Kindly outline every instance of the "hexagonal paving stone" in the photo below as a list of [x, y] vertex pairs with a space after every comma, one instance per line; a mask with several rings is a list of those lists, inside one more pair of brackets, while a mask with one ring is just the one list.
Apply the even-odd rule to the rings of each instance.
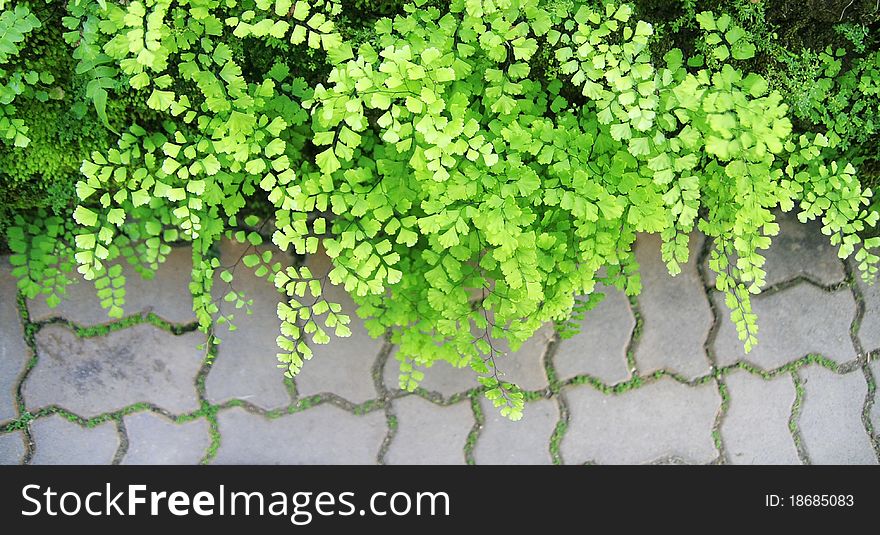
[[743, 370], [738, 370], [725, 378], [730, 397], [730, 404], [721, 426], [721, 435], [728, 454], [729, 460], [732, 464], [800, 464], [798, 455], [789, 427], [789, 421], [792, 405], [796, 396], [794, 385], [788, 374], [778, 376], [770, 380], [765, 380]]
[[656, 234], [639, 234], [634, 252], [640, 265], [642, 288], [638, 301], [644, 324], [641, 337], [636, 345], [635, 358], [639, 370], [646, 374], [663, 369], [678, 373], [688, 378], [694, 378], [708, 373], [710, 364], [704, 348], [705, 342], [713, 321], [712, 312], [706, 297], [703, 283], [698, 273], [696, 258], [702, 245], [703, 237], [697, 233], [691, 235], [689, 244], [690, 252], [689, 262], [681, 266], [682, 272], [674, 277], [670, 276], [660, 254], [661, 239]]
[[24, 437], [23, 432], [17, 431], [12, 433], [0, 434], [0, 465], [12, 465], [21, 463], [25, 454]]
[[[831, 245], [828, 237], [822, 234], [821, 225], [817, 220], [803, 224], [797, 219], [796, 210], [788, 213], [777, 211], [776, 215], [780, 230], [779, 235], [771, 237], [771, 247], [761, 253], [767, 258], [764, 266], [767, 287], [800, 276], [804, 276], [825, 285], [830, 285], [843, 282], [846, 276], [843, 264], [837, 256], [836, 247]], [[708, 256], [706, 262], [707, 283], [714, 286], [716, 277], [708, 265]]]
[[175, 423], [157, 414], [150, 412], [143, 412], [126, 416], [124, 420], [128, 442], [128, 449], [123, 460], [123, 464], [145, 465], [198, 464], [210, 445], [209, 423], [203, 418], [183, 423]]
[[587, 385], [565, 388], [570, 414], [569, 426], [561, 442], [561, 453], [566, 464], [578, 464], [586, 462], [596, 462], [602, 464], [620, 464], [643, 463], [673, 458], [692, 463], [708, 463], [717, 457], [711, 433], [721, 400], [715, 385], [711, 383], [690, 387], [666, 377], [656, 382], [618, 395], [607, 395]]
[[8, 257], [0, 257], [0, 421], [15, 418], [17, 414], [15, 404], [15, 389], [20, 375], [30, 354], [30, 350], [25, 343], [23, 328], [17, 305], [17, 291], [15, 279], [11, 275]]
[[329, 404], [324, 404], [301, 412], [271, 420], [238, 408], [223, 411], [218, 415], [221, 444], [214, 462], [219, 464], [375, 464], [377, 454], [387, 432], [384, 412], [376, 411], [360, 416], [355, 415]]
[[805, 392], [803, 405], [798, 424], [809, 459], [815, 464], [877, 464], [878, 460], [861, 418], [867, 392], [867, 383], [860, 369], [844, 375], [840, 375], [814, 364], [800, 371]]
[[52, 405], [59, 405], [84, 417], [88, 417], [115, 410], [139, 402], [151, 402], [174, 413], [181, 413], [198, 409], [199, 405], [194, 382], [205, 352], [197, 347], [205, 342], [205, 335], [195, 332], [177, 336], [148, 324], [141, 324], [95, 338], [79, 338], [67, 327], [60, 325], [50, 325], [41, 329], [36, 336], [39, 361], [24, 383], [23, 394], [29, 409]]
[[636, 323], [627, 297], [621, 290], [597, 286], [596, 291], [606, 295], [602, 302], [586, 314], [581, 324], [581, 331], [570, 339], [560, 340], [553, 358], [556, 370], [560, 380], [585, 374], [599, 379], [607, 384], [615, 384], [629, 379], [631, 375], [628, 368], [626, 354]]
[[860, 341], [864, 352], [869, 352], [880, 349], [880, 281], [869, 284], [863, 281], [857, 269], [853, 268], [856, 274], [855, 278], [864, 301], [864, 313], [858, 331], [858, 337]]
[[[272, 282], [256, 277], [253, 270], [239, 264], [234, 271], [231, 286], [219, 279], [219, 270], [214, 290], [217, 297], [223, 297], [232, 288], [254, 302], [249, 315], [243, 309], [235, 310], [231, 304], [224, 302], [222, 312], [226, 314], [232, 313], [236, 330], [230, 332], [228, 325], [218, 325], [215, 329], [220, 340], [215, 361], [206, 379], [206, 396], [212, 403], [220, 403], [232, 399], [243, 399], [265, 409], [287, 406], [291, 401], [284, 379], [283, 370], [279, 369], [277, 355], [279, 351], [276, 340], [280, 333], [281, 322], [277, 316], [277, 303], [284, 299]], [[221, 242], [221, 263], [230, 270], [244, 255], [254, 253], [253, 249], [248, 246], [225, 240]], [[274, 248], [260, 246], [259, 251], [272, 250], [274, 259], [286, 267], [292, 263], [292, 258]]]
[[552, 464], [552, 458], [549, 451], [550, 439], [559, 417], [558, 405], [555, 401], [546, 399], [526, 404], [523, 419], [514, 422], [501, 415], [500, 410], [492, 406], [491, 402], [483, 397], [480, 401], [485, 421], [474, 450], [474, 458], [477, 464], [506, 464], [517, 465]]
[[[478, 375], [469, 367], [457, 368], [445, 361], [437, 361], [429, 368], [422, 369], [425, 375], [420, 384], [421, 387], [431, 392], [438, 393], [447, 399], [456, 394], [463, 393], [480, 386], [477, 380]], [[399, 390], [399, 378], [400, 362], [396, 360], [397, 348], [395, 348], [389, 356], [384, 369], [383, 375], [386, 389], [393, 392]]]
[[406, 464], [410, 465], [427, 464], [465, 464], [464, 447], [469, 433], [474, 423], [473, 414], [468, 400], [449, 406], [441, 406], [413, 395], [393, 401], [393, 411], [397, 418], [398, 426], [396, 434], [387, 452], [385, 460], [387, 464]]
[[[330, 333], [330, 343], [326, 345], [311, 345], [314, 354], [311, 360], [307, 361], [296, 378], [297, 391], [300, 396], [331, 392], [354, 403], [359, 403], [378, 396], [372, 377], [372, 369], [384, 344], [384, 340], [371, 338], [365, 328], [362, 320], [355, 313], [356, 306], [344, 288], [332, 285], [328, 282], [324, 285], [323, 294], [329, 301], [339, 303], [343, 311], [351, 317], [350, 328], [352, 332], [351, 337], [339, 338]], [[315, 276], [322, 276], [331, 270], [330, 260], [325, 254], [319, 253], [308, 258], [306, 264]]]
[[[126, 280], [126, 295], [124, 309], [125, 315], [134, 315], [151, 312], [172, 323], [189, 323], [195, 321], [189, 284], [191, 280], [192, 264], [192, 253], [190, 247], [174, 247], [167, 257], [167, 261], [160, 266], [152, 280], [145, 280], [127, 263], [123, 261]], [[105, 309], [101, 308], [94, 284], [82, 278], [76, 272], [71, 276], [78, 282], [67, 287], [66, 294], [56, 308], [52, 309], [47, 306], [44, 295], [28, 302], [28, 306], [32, 321], [44, 320], [53, 317], [62, 317], [83, 326], [89, 326], [107, 323], [111, 321]]]
[[30, 464], [46, 464], [56, 465], [61, 464], [94, 465], [101, 464], [111, 464], [119, 446], [119, 439], [114, 422], [104, 422], [92, 428], [85, 428], [56, 414], [48, 417], [39, 419], [31, 424], [31, 430], [35, 445], [35, 453]]
[[776, 293], [752, 297], [752, 307], [758, 318], [758, 343], [747, 356], [744, 351], [743, 343], [739, 341], [720, 292], [715, 292], [713, 297], [718, 308], [720, 325], [714, 345], [717, 362], [723, 366], [745, 359], [762, 369], [769, 370], [811, 354], [820, 354], [840, 363], [857, 358], [850, 336], [850, 326], [856, 311], [856, 304], [850, 291], [846, 289], [829, 293], [806, 282]]

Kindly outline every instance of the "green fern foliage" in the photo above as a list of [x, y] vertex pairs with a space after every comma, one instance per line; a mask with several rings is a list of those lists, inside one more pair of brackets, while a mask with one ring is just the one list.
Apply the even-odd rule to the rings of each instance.
[[[774, 210], [797, 211], [801, 221], [818, 220], [843, 259], [852, 256], [866, 277], [876, 274], [878, 238], [862, 239], [879, 215], [868, 208], [872, 191], [861, 185], [853, 162], [839, 156], [850, 135], [810, 107], [823, 131], [794, 132], [789, 106], [764, 77], [741, 68], [757, 54], [753, 36], [727, 14], [697, 13], [698, 41], [692, 50], [670, 48], [657, 55], [655, 28], [628, 3], [530, 0], [415, 0], [370, 23], [370, 31], [356, 30], [340, 2], [318, 0], [68, 0], [63, 36], [75, 60], [70, 99], [106, 131], [106, 142], [91, 144], [78, 167], [75, 206], [68, 215], [17, 216], [7, 233], [22, 291], [30, 298], [43, 293], [56, 303], [75, 270], [92, 282], [111, 318], [125, 313], [125, 261], [149, 278], [177, 242], [191, 243], [193, 252], [192, 295], [200, 327], [207, 332], [249, 311], [254, 301], [235, 288], [235, 267], [242, 264], [285, 296], [279, 306], [279, 366], [291, 377], [307, 364], [314, 346], [351, 333], [341, 304], [327, 300], [328, 285], [341, 286], [351, 295], [372, 336], [387, 335], [397, 345], [401, 388], [413, 390], [437, 360], [474, 370], [488, 399], [512, 420], [522, 417], [524, 392], [503, 374], [509, 355], [549, 322], [564, 336], [572, 335], [584, 314], [603, 299], [599, 287], [616, 287], [634, 296], [642, 289], [632, 245], [640, 232], [660, 234], [663, 259], [674, 276], [688, 260], [688, 235], [697, 230], [713, 240], [708, 262], [747, 352], [758, 342], [758, 324], [750, 299], [765, 285], [764, 253], [779, 230]], [[0, 133], [11, 151], [28, 151], [27, 124], [16, 117], [11, 100], [52, 83], [51, 77], [13, 69], [24, 39], [41, 26], [24, 3], [0, 14]], [[327, 254], [333, 266], [323, 275], [300, 265], [288, 267], [263, 247], [265, 235], [281, 250], [298, 255]], [[246, 251], [234, 266], [222, 265], [215, 248], [221, 238], [241, 243]]]

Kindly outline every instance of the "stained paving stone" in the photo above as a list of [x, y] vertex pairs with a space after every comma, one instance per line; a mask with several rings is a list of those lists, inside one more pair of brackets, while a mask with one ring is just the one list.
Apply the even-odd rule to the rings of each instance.
[[325, 404], [301, 412], [271, 420], [238, 408], [223, 411], [217, 416], [222, 440], [215, 462], [217, 464], [373, 464], [387, 432], [384, 411], [375, 411], [359, 417], [332, 405]]
[[[256, 277], [253, 270], [239, 264], [234, 271], [234, 278], [231, 286], [219, 279], [219, 272], [214, 288], [217, 298], [226, 295], [232, 288], [252, 301], [251, 314], [247, 314], [244, 309], [235, 310], [229, 303], [224, 303], [223, 314], [233, 314], [233, 323], [237, 329], [230, 331], [228, 325], [217, 325], [216, 334], [220, 340], [215, 361], [206, 380], [206, 395], [210, 402], [219, 403], [232, 399], [242, 399], [267, 410], [288, 405], [291, 401], [284, 379], [283, 371], [278, 368], [277, 354], [280, 350], [275, 342], [280, 333], [281, 322], [277, 316], [277, 305], [283, 298], [272, 282]], [[225, 240], [221, 244], [221, 264], [231, 271], [243, 255], [255, 252], [248, 246]], [[285, 267], [293, 263], [290, 257], [276, 249], [272, 249], [274, 261], [280, 261]], [[261, 247], [257, 250], [261, 253], [270, 247]]]
[[[458, 368], [445, 361], [437, 361], [430, 367], [422, 370], [425, 375], [420, 384], [421, 387], [431, 392], [439, 393], [446, 398], [459, 394], [480, 386], [477, 380], [478, 375], [469, 367]], [[399, 383], [400, 363], [395, 357], [397, 350], [396, 347], [390, 354], [386, 363], [383, 376], [385, 387], [391, 392], [399, 390]]]
[[618, 395], [606, 395], [588, 385], [567, 388], [565, 392], [570, 413], [569, 425], [559, 448], [566, 464], [593, 462], [601, 464], [634, 464], [674, 458], [690, 463], [708, 463], [718, 456], [710, 433], [722, 399], [713, 383], [690, 387], [665, 377], [656, 382]]
[[600, 287], [595, 290], [606, 294], [604, 300], [592, 310], [586, 313], [585, 318], [581, 323], [581, 331], [572, 337], [559, 342], [553, 359], [559, 378], [564, 379], [584, 374], [598, 378], [607, 384], [613, 384], [624, 381], [630, 378], [626, 355], [636, 322], [627, 297], [623, 292], [613, 288]]
[[856, 303], [849, 289], [827, 292], [811, 284], [801, 283], [780, 292], [752, 297], [752, 308], [758, 319], [758, 343], [747, 356], [744, 351], [743, 343], [738, 339], [735, 326], [730, 320], [721, 292], [714, 292], [713, 298], [719, 313], [720, 326], [714, 344], [715, 357], [720, 365], [728, 365], [744, 359], [763, 369], [770, 370], [810, 354], [820, 354], [841, 364], [857, 357], [850, 336], [850, 326], [856, 312]]
[[552, 464], [552, 458], [549, 451], [550, 439], [559, 418], [559, 410], [556, 402], [552, 400], [541, 400], [529, 403], [525, 406], [524, 415], [521, 420], [514, 422], [501, 415], [500, 410], [496, 408], [486, 398], [480, 400], [485, 421], [474, 451], [474, 458], [477, 464]]
[[635, 359], [639, 371], [645, 374], [664, 369], [692, 378], [708, 373], [710, 364], [704, 348], [705, 342], [713, 321], [712, 312], [704, 291], [704, 285], [699, 275], [696, 260], [703, 241], [702, 235], [692, 234], [689, 243], [690, 255], [688, 263], [681, 266], [682, 272], [672, 278], [661, 258], [660, 249], [661, 240], [658, 235], [640, 234], [634, 251], [641, 268], [642, 292], [638, 299], [644, 323], [642, 334], [635, 351]]
[[796, 396], [795, 388], [789, 375], [780, 375], [768, 381], [745, 371], [740, 370], [727, 376], [725, 380], [730, 397], [730, 404], [721, 427], [721, 435], [728, 454], [728, 460], [733, 464], [800, 464], [798, 454], [789, 427], [791, 408]]
[[[766, 260], [764, 267], [767, 287], [801, 276], [805, 276], [824, 285], [832, 285], [845, 281], [846, 275], [843, 264], [837, 256], [836, 247], [831, 245], [828, 237], [822, 234], [819, 221], [811, 221], [804, 224], [797, 219], [796, 211], [786, 213], [781, 211], [776, 213], [780, 230], [778, 235], [771, 237], [771, 247], [762, 253]], [[707, 256], [707, 283], [714, 286], [716, 276], [708, 266]]]
[[22, 323], [17, 306], [17, 292], [15, 279], [11, 276], [11, 267], [8, 262], [8, 257], [1, 257], [0, 262], [0, 421], [16, 418], [15, 399], [15, 386], [29, 356], [30, 352], [25, 342]]
[[473, 413], [467, 400], [448, 406], [440, 406], [416, 396], [408, 396], [393, 401], [393, 411], [397, 418], [398, 424], [396, 435], [387, 452], [385, 459], [387, 464], [406, 464], [410, 465], [429, 464], [451, 465], [465, 463], [464, 448], [469, 433], [474, 423]]
[[[126, 295], [124, 309], [125, 315], [134, 315], [151, 312], [170, 322], [183, 324], [192, 322], [196, 320], [192, 307], [192, 299], [189, 287], [192, 269], [192, 253], [190, 247], [176, 247], [171, 250], [165, 262], [160, 265], [152, 280], [145, 280], [131, 265], [124, 263], [123, 273], [126, 278]], [[59, 305], [53, 309], [46, 304], [45, 295], [28, 301], [28, 308], [33, 321], [45, 320], [54, 317], [61, 317], [85, 326], [104, 324], [113, 321], [107, 314], [107, 310], [101, 308], [94, 284], [85, 280], [76, 272], [70, 276], [77, 282], [69, 286]]]
[[877, 464], [878, 461], [861, 418], [867, 392], [867, 384], [861, 371], [857, 370], [844, 375], [840, 375], [819, 366], [810, 366], [800, 372], [804, 385], [804, 401], [798, 423], [802, 438], [809, 458], [815, 464]]
[[864, 313], [858, 331], [858, 337], [860, 341], [864, 352], [874, 351], [880, 349], [880, 281], [876, 281], [872, 284], [865, 283], [862, 279], [858, 270], [854, 268], [855, 277], [863, 298], [864, 308]]
[[[351, 317], [350, 329], [352, 333], [350, 337], [340, 338], [329, 332], [332, 341], [326, 345], [310, 345], [314, 355], [304, 366], [296, 378], [297, 391], [300, 396], [331, 392], [353, 403], [359, 403], [378, 396], [372, 377], [372, 368], [384, 344], [384, 340], [372, 338], [367, 332], [362, 321], [355, 313], [356, 306], [343, 287], [333, 285], [328, 282], [324, 286], [322, 293], [328, 301], [339, 303], [342, 307], [342, 311]], [[330, 258], [320, 252], [307, 258], [306, 264], [315, 276], [323, 276], [331, 270]]]
[[880, 391], [880, 364], [880, 360], [876, 360], [869, 364], [869, 367], [872, 373], [875, 386], [874, 398], [874, 402], [871, 410], [870, 417], [874, 431], [875, 437], [880, 441], [880, 395], [876, 392]]
[[80, 338], [64, 325], [47, 325], [36, 334], [38, 362], [24, 383], [23, 394], [29, 409], [52, 405], [59, 405], [84, 417], [93, 416], [139, 402], [150, 402], [176, 414], [198, 409], [199, 403], [194, 384], [204, 353], [197, 347], [205, 342], [205, 336], [197, 332], [176, 336], [149, 324], [142, 324], [94, 338]]
[[24, 437], [23, 432], [17, 431], [16, 432], [8, 433], [0, 435], [0, 465], [12, 465], [21, 463], [25, 454]]
[[144, 412], [126, 416], [124, 420], [128, 442], [128, 448], [122, 464], [145, 465], [182, 464], [198, 464], [210, 445], [209, 424], [204, 418], [182, 423], [175, 423], [151, 412]]
[[105, 422], [92, 428], [86, 428], [65, 419], [57, 414], [37, 420], [30, 425], [36, 449], [30, 464], [40, 465], [45, 464], [51, 465], [62, 464], [93, 465], [112, 463], [119, 445], [119, 439], [114, 422]]

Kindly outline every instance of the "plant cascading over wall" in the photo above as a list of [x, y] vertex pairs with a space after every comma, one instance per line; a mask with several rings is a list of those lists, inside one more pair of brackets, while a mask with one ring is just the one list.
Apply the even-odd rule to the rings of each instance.
[[[84, 148], [72, 214], [18, 213], [6, 231], [20, 290], [30, 299], [42, 294], [54, 306], [77, 271], [93, 284], [110, 317], [121, 317], [125, 302], [124, 262], [150, 278], [176, 242], [191, 242], [193, 308], [205, 332], [250, 308], [251, 299], [236, 289], [231, 267], [220, 264], [215, 245], [225, 237], [251, 247], [240, 261], [286, 297], [278, 306], [280, 366], [294, 376], [311, 356], [310, 345], [349, 335], [349, 317], [322, 293], [332, 283], [348, 290], [373, 337], [388, 333], [398, 349], [401, 388], [414, 390], [430, 365], [440, 359], [478, 373], [487, 397], [512, 420], [522, 416], [523, 391], [503, 378], [504, 358], [548, 322], [563, 336], [574, 334], [584, 313], [602, 300], [597, 284], [637, 294], [641, 288], [633, 248], [637, 232], [662, 236], [662, 257], [673, 276], [688, 259], [688, 235], [697, 229], [712, 239], [709, 263], [747, 352], [757, 341], [758, 324], [749, 299], [764, 286], [764, 252], [778, 231], [774, 209], [795, 210], [802, 221], [817, 219], [842, 258], [853, 256], [866, 278], [876, 273], [878, 239], [858, 235], [878, 220], [852, 164], [825, 156], [840, 140], [835, 133], [794, 134], [784, 99], [760, 75], [743, 72], [737, 65], [756, 54], [746, 32], [727, 16], [704, 12], [697, 17], [706, 54], [688, 58], [677, 48], [652, 53], [654, 26], [637, 18], [628, 4], [555, 0], [414, 0], [393, 18], [382, 18], [365, 31], [346, 30], [343, 6], [331, 0], [74, 0], [0, 3], [0, 150], [32, 152], [28, 108], [65, 105], [100, 123], [108, 135]], [[265, 233], [279, 249], [306, 256], [325, 250], [333, 265], [325, 276], [300, 265], [289, 267], [269, 251], [257, 251]], [[64, 72], [27, 50], [31, 40], [66, 47], [73, 72]], [[300, 71], [307, 60], [321, 66], [307, 77]]]

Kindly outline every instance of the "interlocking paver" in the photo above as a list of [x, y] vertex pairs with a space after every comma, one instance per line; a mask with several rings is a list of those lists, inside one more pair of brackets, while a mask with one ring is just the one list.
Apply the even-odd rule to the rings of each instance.
[[692, 234], [689, 243], [690, 256], [688, 263], [681, 266], [682, 273], [670, 278], [666, 265], [661, 261], [660, 248], [661, 241], [658, 235], [640, 234], [637, 239], [635, 254], [641, 268], [642, 292], [638, 300], [644, 323], [642, 334], [635, 351], [635, 360], [640, 372], [647, 374], [663, 368], [691, 379], [709, 372], [709, 364], [704, 345], [713, 321], [712, 312], [704, 291], [704, 285], [698, 273], [696, 259], [703, 241], [702, 235]]
[[592, 310], [586, 313], [585, 318], [581, 323], [581, 331], [569, 339], [561, 340], [553, 357], [556, 370], [560, 379], [564, 379], [577, 375], [587, 374], [597, 378], [610, 385], [631, 378], [626, 355], [636, 322], [627, 297], [622, 291], [597, 285], [596, 291], [606, 294], [604, 300]]
[[386, 434], [384, 411], [375, 411], [359, 417], [332, 405], [325, 404], [301, 412], [271, 420], [238, 408], [222, 411], [218, 417], [222, 440], [214, 463], [221, 464], [369, 464], [374, 462]]
[[0, 262], [0, 421], [14, 418], [16, 414], [15, 401], [15, 389], [19, 375], [22, 371], [30, 352], [25, 342], [22, 323], [17, 306], [17, 291], [15, 281], [11, 274], [7, 257], [1, 257]]
[[[302, 396], [331, 392], [354, 403], [359, 403], [378, 396], [371, 374], [373, 365], [384, 344], [383, 340], [370, 337], [364, 327], [363, 322], [355, 313], [356, 306], [344, 288], [332, 285], [328, 282], [324, 285], [323, 294], [329, 301], [339, 303], [342, 307], [343, 312], [349, 315], [351, 319], [349, 326], [352, 333], [350, 337], [340, 339], [330, 332], [331, 340], [329, 345], [311, 345], [314, 354], [311, 360], [305, 363], [296, 379], [297, 391]], [[315, 276], [322, 276], [330, 270], [330, 260], [324, 253], [309, 256], [306, 263]]]
[[56, 414], [48, 417], [39, 419], [31, 424], [31, 431], [35, 443], [36, 451], [31, 463], [36, 465], [45, 464], [80, 464], [85, 465], [110, 464], [113, 460], [119, 445], [119, 439], [114, 422], [104, 422], [92, 428], [85, 428]]
[[867, 392], [867, 384], [864, 376], [860, 370], [840, 375], [819, 366], [811, 366], [800, 371], [805, 391], [802, 409], [798, 422], [799, 427], [807, 453], [814, 464], [877, 464], [877, 459], [861, 418]]
[[776, 293], [752, 297], [752, 308], [758, 319], [758, 343], [749, 354], [745, 354], [743, 344], [737, 337], [735, 325], [730, 321], [722, 293], [715, 291], [713, 297], [719, 312], [720, 325], [714, 345], [715, 356], [720, 365], [728, 365], [741, 360], [746, 360], [767, 371], [810, 354], [819, 354], [840, 363], [857, 358], [850, 336], [850, 327], [856, 311], [856, 303], [849, 289], [827, 292], [811, 284], [803, 283]]
[[[291, 400], [284, 382], [283, 371], [278, 368], [277, 354], [280, 350], [275, 342], [280, 333], [281, 322], [277, 316], [277, 304], [283, 297], [276, 289], [273, 283], [255, 276], [254, 271], [241, 264], [234, 269], [234, 278], [231, 286], [219, 279], [219, 273], [214, 287], [215, 295], [221, 298], [233, 288], [237, 292], [243, 293], [246, 299], [254, 299], [250, 315], [243, 309], [236, 310], [228, 303], [224, 303], [223, 314], [233, 313], [234, 332], [226, 325], [218, 325], [215, 331], [220, 340], [215, 361], [206, 380], [206, 395], [211, 402], [218, 403], [237, 398], [246, 400], [265, 409], [270, 409], [288, 405]], [[254, 253], [254, 248], [226, 240], [221, 243], [221, 262], [229, 271], [243, 255]], [[274, 260], [290, 266], [292, 261], [290, 257], [273, 248]], [[261, 253], [269, 247], [260, 247]]]
[[796, 447], [789, 428], [789, 420], [796, 395], [794, 386], [789, 375], [780, 375], [768, 381], [745, 371], [740, 370], [727, 376], [726, 381], [730, 398], [730, 404], [721, 427], [721, 435], [728, 454], [728, 461], [734, 464], [799, 464], [799, 460]]
[[549, 450], [550, 439], [559, 418], [559, 411], [556, 402], [552, 400], [541, 400], [527, 404], [522, 419], [514, 422], [501, 415], [500, 410], [496, 408], [484, 397], [480, 401], [485, 421], [474, 450], [474, 458], [477, 464], [551, 464], [552, 460]]
[[863, 297], [864, 313], [858, 331], [858, 337], [865, 352], [874, 351], [880, 349], [880, 281], [876, 281], [871, 284], [865, 283], [862, 279], [858, 270], [854, 268], [856, 281]]
[[38, 362], [24, 383], [23, 394], [29, 409], [50, 405], [58, 405], [85, 417], [119, 409], [138, 402], [151, 402], [174, 413], [181, 413], [198, 409], [199, 405], [194, 383], [204, 352], [197, 347], [205, 342], [205, 335], [195, 332], [177, 336], [148, 324], [142, 324], [94, 338], [80, 338], [64, 325], [49, 325], [41, 329], [36, 336]]
[[208, 421], [202, 418], [179, 424], [170, 421], [152, 412], [143, 412], [126, 416], [124, 420], [128, 442], [128, 448], [122, 464], [149, 465], [174, 464], [196, 464], [201, 460], [210, 444]]
[[537, 330], [531, 338], [525, 341], [517, 351], [510, 352], [506, 340], [499, 340], [493, 343], [499, 351], [505, 354], [496, 358], [496, 365], [500, 371], [499, 376], [502, 380], [512, 382], [525, 390], [540, 390], [548, 387], [549, 383], [544, 366], [543, 358], [554, 335], [553, 324], [547, 323]]
[[666, 377], [656, 382], [618, 395], [607, 395], [587, 385], [567, 388], [565, 392], [570, 413], [569, 427], [561, 442], [562, 459], [568, 464], [578, 464], [591, 461], [603, 464], [644, 463], [673, 457], [692, 463], [708, 463], [718, 456], [710, 434], [721, 400], [715, 385], [711, 383], [695, 386], [684, 385]]
[[389, 464], [461, 464], [465, 463], [464, 448], [467, 437], [474, 423], [473, 415], [469, 402], [465, 400], [450, 406], [440, 406], [416, 396], [412, 395], [393, 401], [393, 409], [398, 421], [397, 433], [387, 452], [385, 461]]
[[[798, 276], [805, 276], [824, 285], [831, 285], [843, 282], [846, 276], [843, 264], [837, 256], [836, 247], [831, 245], [828, 237], [822, 234], [821, 225], [817, 220], [802, 224], [797, 218], [795, 211], [787, 213], [777, 211], [777, 220], [780, 230], [778, 235], [771, 237], [771, 247], [761, 253], [767, 259], [763, 267], [766, 273], [765, 283], [769, 286], [790, 280]], [[706, 273], [708, 284], [714, 286], [716, 276], [708, 266], [708, 256]]]
[[[152, 280], [146, 280], [130, 265], [125, 262], [123, 272], [126, 278], [126, 293], [124, 311], [126, 315], [138, 314], [152, 312], [169, 322], [178, 323], [187, 323], [195, 321], [189, 285], [192, 271], [192, 253], [190, 247], [176, 247], [171, 250], [165, 262], [160, 265]], [[71, 276], [77, 283], [68, 286], [60, 304], [54, 309], [48, 307], [44, 295], [29, 301], [28, 306], [32, 320], [37, 321], [55, 317], [61, 317], [86, 326], [102, 324], [111, 322], [106, 309], [101, 308], [94, 284], [83, 279], [79, 274], [74, 272]]]
[[9, 465], [18, 464], [22, 462], [25, 453], [24, 436], [21, 431], [14, 432], [0, 435], [0, 465]]
[[[422, 370], [425, 375], [420, 384], [421, 387], [431, 392], [436, 392], [447, 398], [451, 396], [480, 386], [477, 380], [478, 375], [468, 366], [457, 368], [445, 361], [437, 361], [429, 368]], [[390, 354], [386, 363], [383, 376], [385, 387], [390, 391], [395, 391], [399, 389], [399, 379], [400, 363], [395, 357], [397, 351], [396, 347]]]

